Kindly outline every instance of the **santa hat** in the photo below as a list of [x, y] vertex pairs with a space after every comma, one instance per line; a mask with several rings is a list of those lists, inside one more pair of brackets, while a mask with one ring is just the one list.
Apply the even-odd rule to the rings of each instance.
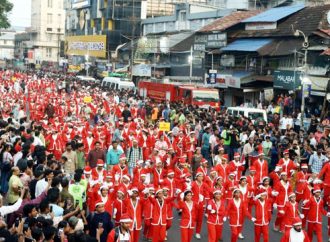
[[321, 190], [320, 186], [316, 185], [313, 187], [313, 193], [320, 192], [321, 192]]
[[252, 171], [256, 171], [256, 170], [255, 166], [250, 166], [249, 171], [250, 169], [250, 173]]
[[186, 163], [186, 159], [184, 158], [180, 158], [179, 161], [179, 163], [184, 164], [182, 163]]
[[119, 160], [127, 160], [126, 155], [125, 154], [121, 154], [119, 158]]
[[100, 191], [103, 189], [109, 190], [109, 187], [105, 185], [103, 185], [99, 188], [99, 192]]
[[203, 173], [201, 172], [197, 172], [195, 176], [197, 178], [199, 176], [203, 176]]
[[95, 204], [95, 208], [97, 208], [97, 206], [102, 205], [104, 205], [104, 202], [100, 199], [101, 200], [97, 200]]
[[224, 151], [224, 149], [221, 145], [218, 149], [218, 151]]
[[126, 174], [122, 176], [123, 180], [124, 178], [127, 179], [129, 182], [131, 180], [129, 175]]
[[210, 171], [210, 173], [215, 173], [213, 172], [217, 173], [217, 171], [212, 167]]
[[293, 192], [289, 194], [288, 198], [295, 196], [296, 196], [295, 193], [293, 193]]
[[235, 188], [233, 191], [233, 196], [236, 192], [240, 192], [242, 191], [238, 188]]
[[121, 194], [125, 195], [125, 192], [121, 189], [120, 188], [117, 192], [117, 193], [121, 193]]
[[171, 189], [167, 186], [165, 186], [161, 189], [168, 191]]
[[132, 193], [133, 191], [138, 192], [138, 188], [136, 187], [132, 187], [134, 188], [131, 188]]
[[84, 169], [84, 174], [91, 174], [92, 172], [92, 170], [90, 166], [86, 166]]
[[147, 176], [146, 172], [142, 171], [140, 174], [141, 178], [142, 176], [146, 177]]
[[229, 175], [230, 176], [235, 176], [235, 173], [234, 172], [230, 172]]
[[292, 224], [294, 226], [302, 225], [302, 222], [300, 218], [299, 217], [295, 217], [294, 219], [293, 217]]
[[175, 174], [173, 170], [171, 169], [169, 169], [167, 175], [174, 175]]
[[241, 176], [239, 180], [242, 181], [240, 180], [247, 179], [247, 177], [245, 176]]
[[264, 153], [263, 152], [259, 152], [258, 155], [259, 156], [264, 156]]
[[234, 153], [234, 158], [240, 158], [240, 154], [237, 152]]
[[109, 170], [106, 175], [107, 178], [112, 178], [112, 174]]
[[266, 189], [265, 188], [261, 188], [258, 192], [257, 196], [258, 194], [259, 196], [259, 197], [263, 195], [267, 195], [268, 194]]
[[301, 164], [301, 169], [305, 169], [303, 168], [308, 169], [308, 165], [304, 163], [305, 164]]
[[287, 172], [282, 172], [281, 171], [280, 176], [287, 175]]
[[158, 188], [155, 193], [156, 195], [160, 192], [163, 192], [163, 189], [159, 188]]
[[283, 154], [289, 154], [289, 150], [287, 149], [283, 151]]
[[153, 184], [149, 184], [148, 187], [149, 190], [153, 190], [154, 192], [155, 189]]
[[228, 160], [228, 154], [223, 154], [222, 157], [222, 159], [224, 159]]
[[162, 159], [161, 161], [160, 157], [156, 157], [155, 161], [156, 165], [158, 164], [162, 164]]
[[204, 158], [202, 158], [201, 163], [204, 163], [202, 164], [207, 163], [209, 162]]
[[282, 166], [278, 165], [276, 165], [275, 170], [275, 172], [277, 172], [281, 170], [282, 170]]
[[216, 181], [221, 180], [219, 179], [223, 180], [223, 177], [222, 176], [218, 176], [216, 179]]
[[192, 175], [188, 172], [183, 174], [183, 178], [187, 178], [191, 176]]
[[104, 164], [104, 161], [102, 159], [98, 159], [97, 162], [97, 166], [102, 166], [103, 168]]
[[220, 193], [218, 194], [222, 194], [222, 191], [219, 189], [217, 189], [213, 191], [213, 194]]
[[263, 183], [265, 180], [270, 180], [270, 178], [266, 176], [267, 177], [263, 177], [262, 179]]
[[132, 220], [128, 214], [122, 214], [121, 218], [120, 219], [120, 223], [131, 223], [132, 221]]
[[143, 160], [139, 160], [136, 162], [138, 165], [141, 165], [145, 162]]

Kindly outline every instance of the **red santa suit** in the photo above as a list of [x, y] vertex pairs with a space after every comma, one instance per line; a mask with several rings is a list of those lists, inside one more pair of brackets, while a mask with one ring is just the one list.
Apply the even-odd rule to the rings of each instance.
[[[280, 182], [276, 184], [274, 184], [274, 188], [273, 195], [277, 197], [276, 198], [274, 205], [275, 206], [278, 208], [278, 211], [283, 210], [283, 209], [285, 205], [287, 201], [288, 203], [288, 195], [292, 193], [292, 188], [288, 180], [287, 182], [280, 180]], [[275, 223], [275, 227], [277, 227], [281, 226], [283, 219], [284, 215], [278, 212], [277, 215], [277, 217]], [[283, 174], [286, 174], [284, 171]]]
[[252, 218], [245, 205], [245, 204], [240, 197], [239, 199], [231, 199], [228, 201], [228, 205], [226, 210], [226, 214], [229, 219], [229, 223], [231, 230], [231, 242], [237, 242], [238, 238], [238, 235], [241, 233], [242, 229], [243, 221], [246, 215], [250, 220]]
[[[158, 198], [149, 197], [149, 199], [153, 205], [152, 209], [153, 209], [152, 213], [153, 215], [151, 220], [152, 230], [152, 241], [155, 242], [161, 242], [165, 241], [166, 233], [166, 223], [167, 211], [168, 207], [166, 203], [169, 202], [165, 199], [158, 200]], [[156, 193], [157, 196], [157, 192], [161, 190], [157, 190]]]
[[263, 194], [267, 194], [267, 191], [263, 190], [256, 196], [257, 200], [254, 201], [255, 211], [255, 219], [254, 223], [255, 227], [255, 240], [256, 242], [260, 242], [261, 234], [263, 235], [263, 240], [264, 242], [268, 242], [269, 240], [269, 228], [268, 228], [271, 217], [271, 205], [268, 199], [266, 197], [266, 199], [262, 201], [257, 197], [262, 195]]
[[[138, 242], [139, 240], [139, 235], [142, 228], [142, 214], [144, 199], [140, 199], [139, 196], [134, 203], [132, 199], [131, 198], [124, 201], [125, 209], [127, 213], [132, 220], [132, 222], [130, 225], [130, 229], [132, 237], [132, 242]], [[138, 191], [138, 189], [136, 188], [132, 188], [131, 192], [134, 190]]]
[[88, 137], [83, 138], [83, 142], [86, 154], [87, 154], [92, 150], [93, 150], [95, 145], [96, 139], [93, 138], [95, 137], [90, 136], [86, 136]]
[[[308, 184], [308, 179], [310, 175], [311, 174], [306, 173], [302, 171], [299, 171], [296, 175], [296, 199], [298, 203], [302, 200], [303, 200], [304, 195], [303, 193], [305, 189], [305, 188]], [[308, 167], [306, 163], [307, 169]], [[329, 171], [330, 173], [330, 170]]]
[[233, 195], [233, 192], [237, 185], [237, 183], [234, 179], [234, 175], [235, 176], [232, 172], [229, 176], [231, 178], [227, 179], [227, 180], [224, 184], [225, 194], [225, 198], [227, 201], [227, 202], [232, 199]]
[[[269, 176], [268, 175], [268, 162], [266, 160], [262, 159], [262, 160], [258, 158], [254, 163], [254, 167], [256, 168], [256, 172], [255, 176], [257, 177], [257, 181], [260, 182], [262, 182], [263, 177]], [[260, 152], [259, 156], [264, 154], [262, 154]]]
[[[115, 222], [115, 226], [118, 226], [120, 223], [120, 221], [122, 214], [126, 213], [126, 207], [123, 200], [122, 200], [117, 197], [114, 201], [113, 204], [113, 215], [112, 215]], [[117, 191], [120, 192], [123, 194], [126, 194], [123, 191], [119, 190]]]
[[[224, 164], [220, 163], [218, 164], [213, 168], [217, 171], [218, 176], [221, 176], [225, 182], [228, 178], [228, 176], [230, 172], [230, 166], [225, 163]], [[236, 176], [235, 172], [234, 175]]]
[[[294, 218], [299, 216], [300, 214], [298, 208], [298, 203], [296, 202], [293, 203], [289, 201], [290, 202], [287, 202], [282, 210], [279, 210], [279, 212], [283, 214], [284, 217], [281, 225], [281, 229], [280, 230], [282, 231], [290, 230], [292, 227], [293, 220]], [[295, 194], [291, 193], [290, 196]]]
[[46, 138], [46, 143], [48, 143], [47, 150], [48, 152], [53, 153], [56, 159], [58, 160], [60, 159], [63, 152], [63, 146], [64, 146], [61, 138], [59, 134], [57, 133], [50, 135], [47, 137]]
[[[235, 174], [235, 180], [238, 181], [240, 180], [238, 179], [240, 179], [245, 168], [243, 163], [238, 160], [239, 161], [233, 160], [229, 163], [229, 172], [234, 172]], [[239, 158], [239, 154], [235, 154], [234, 158], [238, 156]]]
[[103, 167], [99, 170], [97, 169], [101, 166], [97, 165], [97, 167], [93, 168], [92, 169], [92, 176], [94, 180], [101, 182], [103, 182], [104, 178], [105, 178], [107, 173], [106, 169], [103, 168]]
[[[214, 199], [210, 199], [208, 203], [207, 208], [207, 217], [208, 237], [208, 241], [211, 242], [217, 242], [222, 238], [223, 220], [224, 217], [226, 213], [225, 204], [224, 200], [216, 201]], [[216, 190], [212, 193], [221, 193], [222, 195], [222, 190]]]
[[[313, 233], [315, 232], [317, 239], [318, 242], [322, 242], [322, 215], [327, 215], [327, 211], [324, 208], [324, 203], [322, 197], [316, 198], [314, 195], [307, 200], [306, 199], [303, 203], [308, 205], [310, 209], [309, 210], [307, 217], [308, 228], [307, 231], [310, 241], [313, 241]], [[316, 185], [315, 185], [313, 189], [313, 193], [320, 192], [321, 192], [320, 186]]]
[[194, 229], [196, 225], [196, 216], [198, 204], [193, 201], [192, 200], [189, 204], [188, 202], [179, 200], [178, 203], [178, 207], [182, 212], [180, 225], [181, 231], [181, 241], [184, 242], [190, 242], [192, 238]]
[[330, 162], [327, 162], [323, 167], [320, 172], [318, 176], [319, 179], [323, 180], [323, 186], [324, 192], [323, 190], [324, 196], [326, 199], [329, 195], [330, 197]]
[[[289, 158], [285, 159], [287, 158], [281, 158], [278, 163], [278, 165], [282, 166], [282, 171], [287, 173], [289, 178], [290, 177], [291, 177], [296, 168], [296, 166], [294, 162]], [[285, 155], [287, 151], [288, 153], [288, 150], [285, 150], [284, 153]]]
[[[297, 232], [294, 228], [290, 228], [292, 229], [286, 231], [281, 239], [281, 241], [279, 242], [310, 242], [310, 240], [307, 234], [304, 230], [302, 230], [299, 232]], [[294, 217], [294, 221], [293, 225], [300, 225], [302, 224], [300, 219], [298, 218], [300, 217], [296, 217], [295, 219]]]

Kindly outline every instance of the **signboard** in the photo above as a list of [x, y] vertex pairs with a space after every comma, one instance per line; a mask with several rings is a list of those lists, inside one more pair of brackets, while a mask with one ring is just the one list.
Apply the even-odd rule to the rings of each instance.
[[217, 73], [216, 78], [215, 86], [221, 88], [227, 88], [226, 80], [226, 76], [224, 75], [218, 74]]
[[66, 38], [67, 46], [66, 54], [68, 55], [72, 55], [87, 56], [85, 55], [96, 57], [105, 58], [106, 56], [106, 35], [88, 35], [86, 36], [70, 36]]
[[245, 28], [245, 30], [272, 30], [277, 28], [277, 23], [275, 22], [257, 22], [253, 23], [246, 23]]
[[207, 34], [195, 35], [194, 46], [194, 50], [199, 51], [205, 51], [206, 48], [218, 48], [226, 46], [227, 42], [227, 37], [226, 33], [219, 33], [217, 34]]
[[283, 89], [287, 90], [298, 89], [301, 85], [301, 78], [302, 74], [301, 72], [297, 72], [284, 70], [278, 70], [274, 71], [274, 88]]
[[134, 65], [132, 71], [133, 76], [147, 77], [151, 77], [151, 66], [149, 65], [143, 64], [139, 64], [141, 65]]
[[91, 103], [92, 101], [92, 97], [90, 96], [85, 96], [83, 100], [85, 104], [86, 103]]
[[168, 122], [160, 122], [159, 125], [159, 131], [170, 131], [170, 123]]
[[76, 9], [85, 8], [90, 6], [90, 0], [72, 0], [72, 9]]
[[209, 74], [207, 79], [207, 83], [210, 84], [216, 84], [217, 70], [209, 70]]

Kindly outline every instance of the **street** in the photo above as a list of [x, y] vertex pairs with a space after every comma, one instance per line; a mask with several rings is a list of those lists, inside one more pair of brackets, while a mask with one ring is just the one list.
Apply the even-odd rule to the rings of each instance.
[[[181, 241], [180, 234], [180, 228], [179, 226], [180, 222], [180, 218], [175, 211], [174, 214], [175, 216], [172, 227], [169, 231], [167, 236], [168, 240], [167, 241], [173, 242], [177, 242]], [[238, 241], [254, 242], [254, 227], [252, 222], [246, 220], [244, 225], [243, 232], [244, 240], [240, 240]], [[273, 223], [271, 223], [269, 233], [269, 242], [280, 242], [282, 235], [281, 233], [273, 231]], [[223, 230], [223, 242], [230, 242], [231, 236], [228, 220], [224, 225]], [[203, 222], [203, 226], [201, 234], [201, 240], [199, 240], [194, 237], [192, 241], [194, 242], [203, 241], [207, 241], [207, 232], [206, 219], [204, 218]], [[327, 220], [325, 216], [323, 219], [323, 242], [328, 241], [327, 232]], [[313, 242], [317, 242], [315, 235], [313, 238]], [[275, 220], [275, 216], [273, 216], [272, 222]], [[143, 241], [142, 237], [140, 241]]]

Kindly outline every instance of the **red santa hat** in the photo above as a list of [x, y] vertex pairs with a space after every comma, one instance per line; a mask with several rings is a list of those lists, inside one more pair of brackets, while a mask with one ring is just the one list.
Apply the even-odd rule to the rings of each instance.
[[100, 191], [103, 189], [109, 190], [109, 187], [107, 185], [103, 185], [99, 188], [99, 192]]
[[234, 172], [230, 172], [229, 175], [230, 176], [235, 176], [235, 173]]
[[204, 163], [208, 163], [208, 161], [204, 158], [202, 158], [201, 163], [206, 164]]
[[138, 188], [136, 187], [134, 187], [130, 189], [132, 190], [130, 191], [135, 192], [133, 191], [138, 192]]
[[221, 145], [218, 149], [218, 151], [224, 151], [224, 149]]
[[201, 172], [197, 172], [195, 176], [197, 178], [198, 176], [202, 176], [205, 175]]
[[240, 192], [242, 191], [238, 188], [235, 188], [233, 191], [233, 196], [236, 192]]
[[137, 162], [135, 162], [139, 165], [141, 165], [145, 162], [142, 160], [137, 160]]
[[120, 189], [116, 192], [118, 193], [122, 193], [121, 194], [125, 195], [125, 194], [124, 190]]
[[161, 189], [168, 191], [171, 189], [167, 186], [165, 186]]
[[287, 175], [287, 172], [282, 172], [281, 171], [280, 176]]
[[256, 171], [256, 170], [255, 166], [250, 166], [249, 171], [250, 169], [250, 173], [252, 171]]
[[228, 160], [228, 154], [223, 154], [222, 157], [222, 159], [224, 159]]
[[216, 179], [216, 181], [221, 180], [219, 179], [223, 180], [223, 177], [222, 176], [218, 176]]
[[167, 173], [167, 175], [174, 175], [175, 174], [173, 170], [171, 169], [169, 169]]
[[125, 154], [121, 154], [119, 158], [119, 162], [121, 160], [127, 160], [127, 159]]
[[287, 149], [283, 151], [284, 156], [285, 154], [289, 154], [289, 150]]
[[293, 192], [289, 194], [288, 197], [289, 198], [295, 196], [296, 196], [295, 193], [294, 194]]
[[155, 193], [156, 195], [161, 192], [163, 192], [163, 189], [162, 188], [158, 188]]
[[321, 192], [321, 190], [320, 186], [316, 185], [313, 187], [313, 194], [317, 192]]
[[153, 190], [154, 192], [155, 189], [153, 184], [149, 184], [148, 187], [149, 190]]
[[294, 219], [293, 217], [292, 224], [294, 226], [302, 225], [302, 222], [300, 218], [299, 217], [295, 217]]
[[277, 172], [281, 170], [282, 170], [282, 166], [280, 165], [276, 165], [275, 168], [275, 172]]
[[217, 173], [217, 171], [212, 167], [210, 171], [210, 173]]
[[240, 154], [237, 152], [234, 153], [234, 158], [240, 158]]
[[123, 213], [120, 219], [120, 223], [131, 223], [132, 221], [132, 220], [129, 215], [125, 213], [124, 215]]
[[221, 194], [222, 194], [222, 191], [219, 189], [217, 189], [213, 191], [213, 194], [218, 194], [216, 193]]
[[104, 164], [104, 161], [102, 159], [98, 159], [97, 162], [97, 166], [102, 166], [103, 168]]
[[241, 176], [239, 180], [241, 181], [241, 180], [245, 179], [246, 181], [247, 177], [245, 176]]
[[264, 153], [263, 152], [259, 152], [258, 155], [259, 156], [264, 156]]
[[186, 159], [182, 157], [179, 159], [179, 163], [184, 164], [182, 163], [186, 163]]
[[305, 163], [303, 164], [301, 164], [301, 169], [308, 169], [308, 165]]
[[104, 205], [104, 202], [100, 199], [98, 200], [97, 200], [95, 204], [95, 208], [96, 208], [100, 205]]
[[129, 182], [131, 180], [129, 175], [126, 174], [122, 176], [122, 179], [127, 179]]
[[147, 176], [146, 172], [142, 171], [140, 174], [141, 178], [142, 177], [144, 176], [145, 178]]
[[111, 171], [108, 171], [106, 175], [107, 178], [112, 178], [112, 174]]
[[258, 191], [257, 197], [258, 195], [257, 199], [258, 198], [263, 195], [267, 195], [268, 194], [266, 189], [264, 188], [262, 188], [258, 190]]
[[265, 180], [269, 180], [271, 179], [267, 176], [266, 176], [262, 178], [263, 183]]
[[84, 169], [84, 174], [91, 174], [92, 172], [92, 170], [90, 166], [86, 166]]

